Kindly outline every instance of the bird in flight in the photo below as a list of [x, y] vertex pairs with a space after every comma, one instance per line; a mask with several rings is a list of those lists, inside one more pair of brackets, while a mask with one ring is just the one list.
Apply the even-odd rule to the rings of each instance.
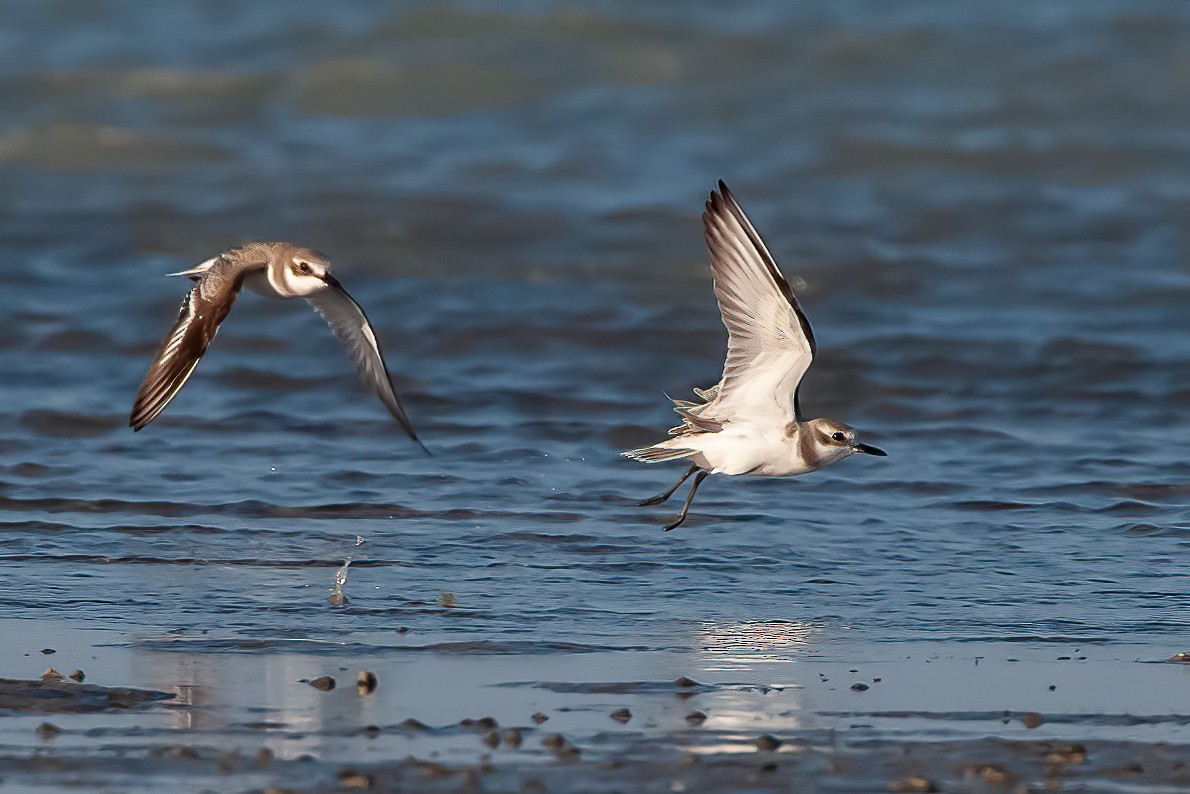
[[722, 180], [711, 192], [702, 218], [717, 302], [728, 333], [728, 349], [720, 382], [708, 389], [695, 389], [696, 401], [672, 400], [683, 423], [669, 431], [671, 437], [653, 445], [621, 453], [645, 464], [684, 460], [690, 467], [676, 484], [658, 496], [640, 502], [641, 507], [663, 503], [692, 475], [695, 479], [679, 516], [664, 528], [669, 531], [684, 523], [698, 487], [709, 474], [787, 477], [814, 471], [857, 453], [885, 456], [886, 452], [858, 441], [853, 428], [828, 418], [805, 419], [801, 411], [797, 390], [816, 353], [815, 337], [798, 301], [749, 219]]
[[184, 298], [175, 325], [167, 335], [134, 400], [129, 425], [138, 432], [154, 420], [188, 381], [243, 287], [276, 298], [305, 298], [327, 322], [350, 356], [365, 387], [373, 391], [413, 441], [426, 451], [411, 423], [394, 388], [374, 332], [364, 312], [331, 273], [329, 260], [317, 251], [283, 242], [252, 242], [227, 251], [192, 268], [169, 275], [190, 277], [194, 285]]

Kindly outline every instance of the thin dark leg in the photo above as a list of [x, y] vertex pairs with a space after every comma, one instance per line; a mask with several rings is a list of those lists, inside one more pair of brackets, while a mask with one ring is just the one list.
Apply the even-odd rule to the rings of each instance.
[[705, 470], [698, 470], [692, 486], [681, 512], [675, 521], [665, 527], [663, 531], [669, 531], [678, 527], [686, 520], [688, 512], [696, 491], [703, 480], [708, 476], [710, 472]]
[[662, 503], [669, 499], [676, 490], [693, 474], [700, 468], [695, 465], [691, 465], [684, 475], [673, 486], [663, 493], [651, 498], [646, 499], [638, 503], [639, 506], [650, 506]]

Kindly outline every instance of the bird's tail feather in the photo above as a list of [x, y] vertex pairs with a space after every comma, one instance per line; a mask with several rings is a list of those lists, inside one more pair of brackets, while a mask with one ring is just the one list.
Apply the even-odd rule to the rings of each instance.
[[661, 463], [686, 458], [697, 453], [697, 450], [689, 449], [675, 449], [653, 446], [621, 452], [622, 456], [645, 463]]

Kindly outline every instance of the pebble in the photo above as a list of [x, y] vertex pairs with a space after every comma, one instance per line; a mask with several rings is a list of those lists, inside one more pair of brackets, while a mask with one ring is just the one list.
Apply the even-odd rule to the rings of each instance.
[[1175, 654], [1165, 661], [1169, 663], [1180, 664], [1190, 664], [1190, 653], [1185, 652], [1181, 652]]
[[55, 654], [56, 650], [52, 648], [45, 648], [40, 651], [44, 655], [48, 655]]
[[678, 688], [691, 688], [700, 686], [700, 684], [692, 679], [682, 676], [675, 681], [675, 686]]
[[321, 691], [330, 691], [335, 689], [336, 683], [334, 678], [330, 676], [321, 676], [309, 681], [309, 685]]
[[522, 733], [519, 729], [511, 728], [504, 731], [503, 736], [504, 744], [510, 748], [516, 749], [522, 745], [523, 737]]
[[543, 713], [539, 712], [535, 712], [531, 717], [534, 723], [539, 725], [543, 723], [549, 719], [549, 717]]
[[632, 714], [630, 710], [626, 708], [621, 708], [614, 711], [609, 715], [611, 719], [624, 724], [628, 723], [632, 719]]
[[485, 734], [482, 740], [485, 745], [494, 749], [498, 747], [501, 741], [500, 734], [496, 731], [492, 730]]
[[566, 743], [565, 739], [561, 734], [551, 733], [543, 737], [542, 741], [542, 745], [546, 747], [555, 749], [564, 747]]
[[374, 782], [371, 776], [359, 773], [350, 769], [341, 769], [337, 776], [337, 786], [341, 788], [351, 788], [369, 790], [373, 787]]
[[782, 741], [773, 736], [768, 734], [764, 734], [757, 738], [756, 743], [757, 749], [761, 751], [775, 751], [781, 747]]
[[382, 730], [376, 725], [368, 725], [363, 730], [363, 734], [366, 738], [373, 739], [379, 736]]
[[869, 688], [868, 684], [858, 682], [851, 685], [850, 690], [858, 692], [867, 691]]
[[40, 738], [46, 740], [56, 737], [62, 730], [55, 725], [48, 722], [43, 722], [35, 728], [35, 734]]
[[1042, 725], [1044, 721], [1041, 715], [1036, 712], [1029, 712], [1024, 715], [1022, 722], [1027, 729], [1034, 729]]
[[685, 718], [686, 722], [691, 725], [701, 725], [707, 719], [707, 715], [703, 711], [695, 710], [687, 714]]
[[426, 724], [415, 718], [410, 717], [403, 720], [400, 724], [400, 726], [407, 729], [420, 730], [425, 730], [429, 728]]
[[457, 597], [451, 592], [443, 592], [439, 595], [438, 602], [439, 606], [446, 608], [454, 608], [457, 604]]
[[1084, 745], [1080, 743], [1057, 743], [1050, 746], [1049, 752], [1046, 757], [1047, 761], [1055, 763], [1080, 763], [1086, 759], [1086, 749]]
[[916, 776], [910, 776], [910, 777], [890, 783], [890, 789], [895, 792], [915, 793], [926, 792], [938, 792], [938, 788], [930, 781], [924, 777]]
[[268, 766], [272, 761], [274, 757], [273, 751], [266, 747], [259, 750], [256, 755], [256, 762], [258, 767], [263, 768]]
[[361, 670], [357, 675], [356, 681], [358, 690], [361, 695], [371, 694], [376, 688], [378, 684], [378, 680], [376, 675], [369, 671], [365, 671]]
[[85, 680], [85, 673], [80, 669], [76, 669], [69, 674], [69, 678], [73, 679], [75, 681], [81, 683]]
[[50, 667], [45, 670], [41, 676], [41, 680], [49, 682], [54, 682], [61, 681], [65, 678], [62, 674]]

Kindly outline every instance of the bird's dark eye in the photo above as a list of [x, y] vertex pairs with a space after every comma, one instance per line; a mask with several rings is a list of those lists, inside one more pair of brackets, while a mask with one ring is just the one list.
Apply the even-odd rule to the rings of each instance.
[[298, 262], [294, 271], [303, 275], [308, 275], [312, 272], [309, 264], [305, 262]]
[[846, 440], [846, 435], [842, 432], [836, 432], [832, 434], [832, 438], [836, 441], [842, 442]]

